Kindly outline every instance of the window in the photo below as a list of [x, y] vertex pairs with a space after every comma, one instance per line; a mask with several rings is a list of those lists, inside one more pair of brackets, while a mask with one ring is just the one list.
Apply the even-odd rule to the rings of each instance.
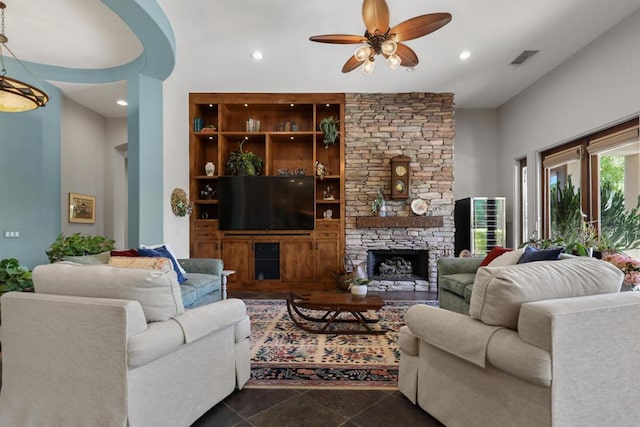
[[624, 251], [636, 258], [640, 253], [640, 150], [638, 117], [619, 125], [542, 153], [543, 180], [544, 237], [554, 239], [560, 238], [566, 243], [583, 241], [587, 238], [586, 231], [594, 231], [600, 235], [596, 246]]
[[518, 160], [518, 185], [519, 201], [520, 219], [519, 246], [527, 242], [529, 238], [528, 225], [528, 214], [527, 210], [528, 208], [527, 185], [527, 161], [526, 157]]

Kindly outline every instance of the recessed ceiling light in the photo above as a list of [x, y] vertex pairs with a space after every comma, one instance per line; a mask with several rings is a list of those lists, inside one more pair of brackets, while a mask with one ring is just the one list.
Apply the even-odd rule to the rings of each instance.
[[255, 60], [261, 60], [263, 59], [263, 55], [261, 51], [254, 51], [253, 53], [252, 51], [251, 57]]
[[465, 50], [459, 54], [459, 59], [464, 60], [470, 58], [471, 54], [470, 51]]
[[125, 100], [122, 99], [118, 100], [117, 99], [116, 103], [121, 106], [127, 106], [128, 104], [129, 103]]
[[415, 71], [415, 68], [413, 67], [409, 67], [405, 70], [407, 70], [407, 72], [411, 72]]

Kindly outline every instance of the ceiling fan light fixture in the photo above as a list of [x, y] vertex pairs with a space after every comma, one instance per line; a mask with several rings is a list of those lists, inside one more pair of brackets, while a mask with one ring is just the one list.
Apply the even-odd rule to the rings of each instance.
[[389, 67], [393, 70], [397, 69], [401, 64], [401, 58], [395, 53], [387, 57], [387, 61], [389, 65]]
[[368, 45], [364, 45], [357, 48], [354, 54], [355, 59], [359, 61], [364, 61], [367, 59], [371, 56], [371, 49]]
[[397, 50], [397, 43], [392, 39], [387, 39], [382, 43], [381, 50], [383, 54], [387, 56], [395, 54]]
[[375, 62], [373, 58], [369, 58], [364, 62], [362, 70], [365, 75], [370, 75], [373, 73], [375, 66]]
[[0, 1], [1, 18], [0, 37], [0, 62], [2, 69], [0, 73], [0, 112], [21, 112], [33, 110], [45, 106], [49, 99], [49, 97], [43, 89], [38, 81], [34, 78], [40, 87], [36, 87], [13, 78], [6, 77], [3, 51], [5, 48], [18, 64], [29, 74], [33, 76], [20, 60], [16, 56], [6, 44], [8, 40], [4, 33], [5, 3]]

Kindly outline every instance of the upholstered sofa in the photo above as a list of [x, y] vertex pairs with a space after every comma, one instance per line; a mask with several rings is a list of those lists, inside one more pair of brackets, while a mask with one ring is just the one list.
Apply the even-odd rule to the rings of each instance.
[[244, 303], [237, 299], [229, 299], [185, 310], [175, 271], [170, 267], [155, 269], [124, 268], [107, 265], [83, 265], [62, 262], [36, 267], [33, 272], [35, 293], [7, 293], [0, 298], [2, 317], [1, 329], [3, 381], [0, 396], [0, 426], [189, 426], [210, 408], [246, 383], [250, 375], [250, 323]]
[[622, 273], [609, 263], [585, 257], [555, 261], [544, 261], [498, 267], [480, 267], [477, 271], [470, 300], [470, 316], [425, 305], [413, 305], [406, 314], [406, 324], [399, 332], [400, 361], [399, 390], [410, 400], [448, 426], [631, 426], [640, 424], [640, 407], [637, 403], [637, 392], [640, 381], [640, 370], [635, 368], [640, 347], [640, 336], [636, 325], [640, 324], [640, 292], [619, 292], [623, 277]]
[[[223, 267], [223, 263], [221, 259], [207, 258], [192, 258], [188, 259], [176, 259], [177, 263], [184, 273], [185, 280], [180, 286], [184, 307], [188, 309], [197, 307], [217, 301], [221, 300], [221, 282]], [[83, 264], [108, 264], [112, 258], [122, 258], [111, 256], [109, 250], [100, 254], [79, 256], [68, 256], [61, 258], [65, 261]], [[123, 252], [130, 252], [131, 250]]]

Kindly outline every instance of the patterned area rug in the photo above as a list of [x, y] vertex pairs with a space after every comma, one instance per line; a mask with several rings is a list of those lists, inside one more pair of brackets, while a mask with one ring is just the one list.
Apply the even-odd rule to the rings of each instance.
[[[381, 328], [389, 330], [385, 335], [358, 335], [314, 334], [303, 331], [292, 322], [288, 314], [285, 301], [275, 300], [245, 300], [252, 324], [251, 348], [252, 356], [252, 375], [246, 387], [251, 388], [283, 388], [392, 389], [397, 388], [399, 357], [399, 350], [397, 344], [398, 330], [404, 323], [404, 314], [409, 307], [420, 302], [416, 301], [390, 301], [378, 312], [379, 322], [370, 326], [376, 329]], [[426, 304], [436, 305], [436, 301], [430, 301]], [[373, 313], [366, 315], [370, 318]]]

